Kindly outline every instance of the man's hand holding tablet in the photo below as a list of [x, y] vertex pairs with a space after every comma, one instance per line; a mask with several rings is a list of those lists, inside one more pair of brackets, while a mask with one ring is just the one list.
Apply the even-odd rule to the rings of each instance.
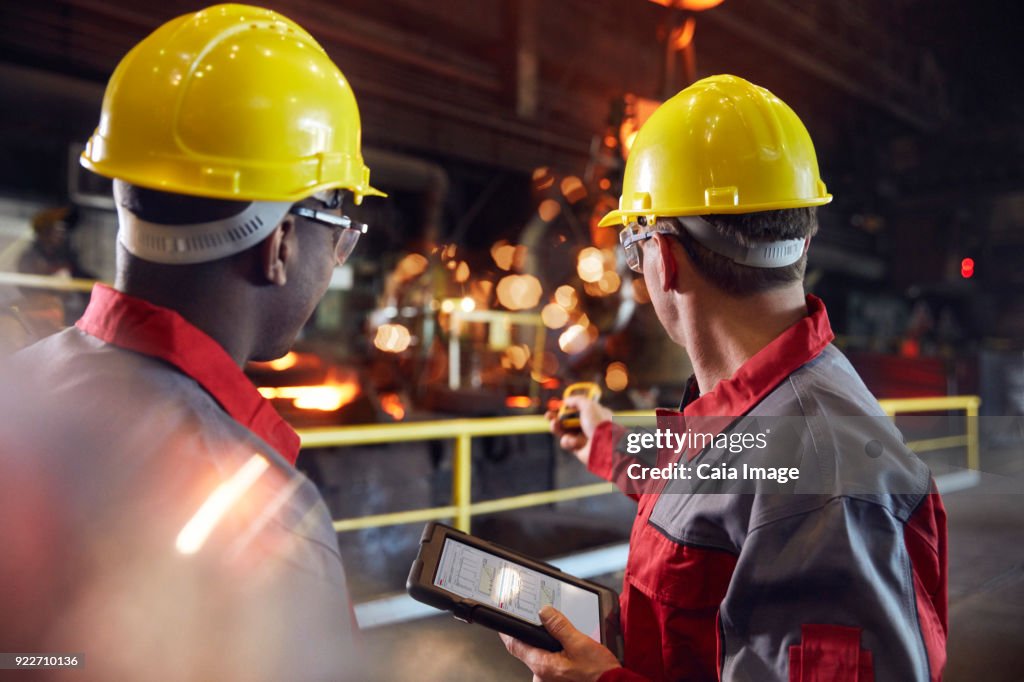
[[562, 613], [546, 605], [540, 612], [540, 619], [545, 628], [562, 646], [562, 652], [552, 652], [531, 646], [507, 634], [500, 634], [501, 639], [510, 653], [527, 665], [534, 675], [534, 679], [546, 682], [593, 682], [599, 679], [603, 673], [622, 666], [620, 662], [610, 650], [578, 630]]
[[[457, 619], [481, 624], [501, 632], [507, 648], [545, 679], [595, 679], [602, 672], [620, 665], [621, 646], [617, 595], [611, 589], [567, 574], [552, 566], [438, 523], [429, 523], [424, 530], [418, 555], [412, 566], [406, 588], [413, 598], [437, 608], [450, 611]], [[567, 671], [585, 660], [586, 664], [577, 669], [586, 677], [557, 677], [558, 671]]]

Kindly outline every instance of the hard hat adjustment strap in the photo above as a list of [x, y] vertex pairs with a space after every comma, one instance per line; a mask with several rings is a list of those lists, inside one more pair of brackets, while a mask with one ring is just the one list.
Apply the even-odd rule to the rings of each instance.
[[166, 264], [188, 264], [212, 261], [244, 251], [265, 239], [287, 214], [292, 206], [291, 202], [255, 201], [239, 214], [220, 220], [202, 223], [171, 225], [153, 223], [142, 219], [120, 203], [117, 207], [119, 222], [118, 239], [128, 252], [143, 260]]
[[727, 258], [735, 263], [749, 267], [769, 269], [789, 266], [799, 261], [805, 250], [806, 240], [802, 238], [765, 242], [756, 242], [749, 246], [742, 245], [720, 234], [709, 222], [698, 216], [680, 216], [676, 218], [687, 232], [700, 244], [709, 250]]

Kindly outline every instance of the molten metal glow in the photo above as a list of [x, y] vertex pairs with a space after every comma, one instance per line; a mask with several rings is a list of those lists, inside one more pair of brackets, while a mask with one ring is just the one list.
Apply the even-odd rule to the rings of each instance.
[[627, 154], [631, 148], [637, 136], [638, 132], [637, 129], [626, 134], [623, 141], [623, 146]]
[[339, 383], [328, 383], [323, 385], [271, 387], [259, 387], [258, 390], [262, 396], [268, 399], [290, 399], [297, 409], [333, 412], [350, 403], [361, 393], [358, 384], [353, 381]]
[[675, 40], [674, 46], [676, 50], [684, 50], [689, 46], [693, 39], [695, 31], [695, 18], [691, 16], [686, 19], [683, 26], [673, 33]]
[[259, 363], [264, 365], [268, 368], [275, 371], [283, 371], [295, 366], [298, 360], [298, 356], [294, 351], [289, 351], [286, 355], [264, 363]]
[[386, 393], [381, 395], [380, 401], [382, 410], [390, 416], [396, 421], [400, 421], [404, 419], [406, 412], [405, 407], [398, 393]]
[[683, 9], [694, 11], [701, 11], [713, 8], [721, 4], [724, 0], [649, 0], [653, 3], [668, 7], [677, 7]]
[[331, 385], [300, 387], [289, 387], [282, 390], [281, 397], [292, 399], [295, 407], [299, 409], [332, 412], [353, 401], [359, 392], [359, 387], [354, 384], [340, 384], [338, 385]]

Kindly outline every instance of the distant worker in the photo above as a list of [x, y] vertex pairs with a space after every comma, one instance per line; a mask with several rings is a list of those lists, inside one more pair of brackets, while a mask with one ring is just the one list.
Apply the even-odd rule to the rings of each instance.
[[[6, 483], [2, 537], [22, 538], [0, 562], [0, 577], [33, 565], [3, 611], [0, 638], [7, 650], [85, 652], [84, 679], [299, 680], [360, 679], [357, 663], [366, 657], [353, 646], [355, 621], [331, 517], [316, 488], [294, 468], [300, 438], [257, 391], [241, 369], [249, 360], [271, 360], [285, 354], [327, 289], [334, 268], [348, 258], [366, 227], [342, 214], [343, 202], [383, 194], [371, 186], [360, 148], [361, 125], [355, 97], [344, 76], [313, 37], [296, 23], [270, 10], [240, 5], [218, 5], [168, 21], [132, 49], [115, 69], [107, 88], [98, 127], [81, 157], [82, 165], [112, 180], [119, 223], [116, 284], [95, 286], [87, 311], [75, 326], [17, 353], [10, 371], [23, 388], [19, 396], [5, 395], [0, 436]], [[17, 556], [30, 557], [15, 567], [1, 565]], [[47, 539], [41, 546], [22, 527]]]
[[81, 278], [95, 278], [92, 274], [80, 265], [77, 255], [72, 248], [70, 236], [78, 221], [78, 213], [76, 208], [68, 206], [40, 210], [32, 219], [33, 239], [30, 245], [20, 256], [18, 262], [18, 271], [25, 273]]
[[[79, 220], [78, 210], [72, 205], [41, 210], [32, 218], [33, 240], [18, 258], [18, 271], [22, 273], [67, 278], [95, 279], [95, 275], [82, 266], [72, 245], [71, 234]], [[81, 316], [88, 299], [82, 293], [25, 287], [22, 292], [36, 307], [45, 302], [51, 302], [55, 310], [56, 324], [62, 326], [75, 321]]]
[[679, 411], [659, 410], [658, 425], [685, 437], [687, 430], [734, 436], [758, 423], [765, 447], [696, 446], [668, 459], [697, 471], [740, 469], [744, 463], [781, 462], [803, 474], [789, 493], [780, 481], [669, 481], [661, 487], [644, 487], [633, 478], [641, 468], [628, 450], [629, 437], [601, 404], [570, 397], [581, 413], [582, 433], [565, 433], [548, 414], [559, 440], [595, 473], [614, 481], [639, 500], [620, 603], [626, 655], [622, 668], [607, 649], [578, 632], [561, 614], [546, 609], [541, 620], [565, 647], [553, 654], [505, 637], [506, 646], [542, 680], [723, 680], [790, 681], [940, 680], [945, 660], [947, 593], [945, 512], [927, 467], [912, 454], [843, 354], [831, 344], [833, 336], [822, 300], [803, 293], [807, 248], [818, 227], [814, 208], [832, 200], [819, 176], [812, 140], [794, 112], [769, 91], [734, 76], [713, 76], [695, 83], [662, 105], [641, 128], [627, 161], [619, 209], [608, 214], [601, 224], [623, 226], [620, 237], [629, 266], [643, 276], [658, 318], [670, 337], [685, 348], [695, 367]]

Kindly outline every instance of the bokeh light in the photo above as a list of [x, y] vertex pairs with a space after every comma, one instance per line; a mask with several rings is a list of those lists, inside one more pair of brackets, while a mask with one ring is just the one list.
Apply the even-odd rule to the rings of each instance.
[[420, 275], [426, 270], [428, 263], [427, 258], [422, 255], [415, 253], [411, 253], [402, 258], [395, 268], [394, 274], [398, 280], [404, 282], [412, 279]]
[[409, 346], [411, 342], [411, 335], [408, 329], [404, 325], [398, 324], [382, 324], [377, 330], [374, 342], [375, 347], [384, 352], [396, 353], [400, 353], [406, 350]]
[[600, 280], [604, 272], [604, 259], [600, 250], [593, 247], [587, 247], [582, 250], [578, 257], [577, 268], [577, 272], [580, 278], [585, 282], [596, 282]]
[[549, 222], [555, 219], [561, 211], [561, 207], [557, 200], [551, 199], [546, 199], [538, 206], [538, 213], [541, 219], [546, 222]]
[[580, 178], [573, 176], [566, 176], [560, 184], [560, 189], [563, 195], [570, 204], [574, 204], [587, 196], [587, 191]]
[[508, 275], [500, 280], [497, 285], [496, 292], [499, 303], [510, 310], [521, 310], [533, 308], [539, 304], [543, 291], [539, 280], [534, 275]]
[[506, 349], [502, 360], [502, 364], [505, 368], [520, 370], [524, 368], [528, 363], [531, 357], [531, 349], [525, 344], [513, 345]]
[[510, 244], [505, 240], [501, 240], [493, 245], [490, 250], [492, 258], [499, 269], [506, 271], [510, 270], [514, 263], [516, 247]]
[[555, 294], [555, 301], [562, 307], [568, 311], [572, 311], [576, 306], [578, 302], [578, 295], [573, 287], [569, 285], [562, 285], [557, 288]]
[[558, 341], [560, 349], [569, 354], [575, 354], [583, 351], [589, 346], [590, 340], [589, 336], [585, 327], [579, 324], [574, 324], [567, 328], [560, 336]]
[[621, 362], [612, 362], [607, 366], [605, 377], [605, 385], [612, 391], [623, 391], [628, 385], [628, 371], [626, 365]]
[[555, 180], [553, 175], [548, 167], [537, 167], [532, 174], [532, 179], [536, 190], [544, 190], [549, 188], [553, 185]]
[[650, 303], [650, 297], [645, 280], [641, 277], [637, 277], [632, 280], [633, 296], [637, 304], [645, 304]]
[[597, 287], [602, 294], [607, 295], [617, 292], [621, 284], [621, 280], [618, 274], [613, 270], [606, 270], [597, 283]]
[[557, 303], [549, 303], [542, 309], [541, 318], [545, 326], [551, 329], [557, 329], [565, 326], [569, 320], [569, 314], [562, 306]]

